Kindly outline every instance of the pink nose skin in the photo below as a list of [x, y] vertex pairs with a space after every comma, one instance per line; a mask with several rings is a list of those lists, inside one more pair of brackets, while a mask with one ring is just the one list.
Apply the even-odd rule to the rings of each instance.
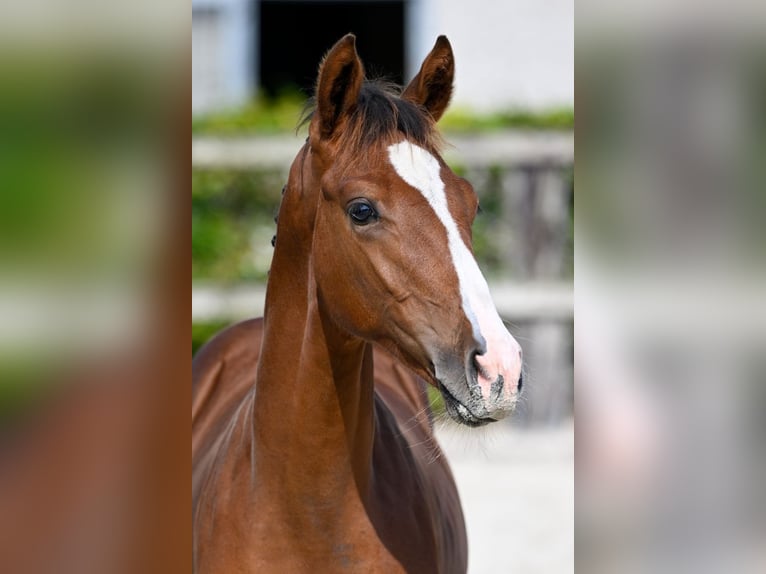
[[507, 416], [515, 405], [518, 396], [521, 378], [522, 362], [521, 347], [506, 330], [504, 334], [500, 333], [498, 337], [487, 341], [487, 352], [474, 358], [478, 373], [478, 382], [486, 408], [492, 418], [498, 419]]

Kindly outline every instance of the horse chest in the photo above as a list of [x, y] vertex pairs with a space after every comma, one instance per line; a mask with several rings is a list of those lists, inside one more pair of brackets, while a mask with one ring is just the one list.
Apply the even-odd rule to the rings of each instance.
[[[433, 528], [445, 526], [432, 518], [434, 512], [423, 492], [425, 485], [416, 468], [403, 468], [398, 460], [390, 460], [388, 465], [375, 471], [368, 496], [363, 499], [350, 481], [342, 499], [322, 500], [317, 493], [293, 491], [276, 494], [271, 490], [239, 492], [247, 481], [230, 482], [224, 491], [215, 496], [215, 512], [208, 515], [212, 521], [198, 532], [199, 550], [196, 572], [272, 572], [276, 573], [357, 572], [416, 572], [420, 574], [449, 571], [438, 566], [446, 561], [440, 554], [440, 533]], [[203, 511], [209, 505], [203, 501]]]
[[[274, 497], [259, 501], [256, 496], [247, 510], [218, 508], [218, 515], [226, 517], [224, 529], [219, 529], [202, 545], [207, 551], [200, 556], [196, 571], [200, 573], [212, 572], [283, 573], [350, 572], [392, 573], [407, 572], [381, 541], [367, 515], [361, 501], [335, 502], [335, 509], [315, 504], [293, 504], [288, 508], [273, 504]], [[293, 502], [300, 502], [300, 495], [296, 495]]]

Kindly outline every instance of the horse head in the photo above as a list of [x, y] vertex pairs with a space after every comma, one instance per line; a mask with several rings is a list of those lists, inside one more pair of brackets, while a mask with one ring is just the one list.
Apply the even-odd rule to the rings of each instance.
[[448, 167], [439, 153], [439, 138], [435, 125], [449, 104], [453, 88], [454, 60], [450, 42], [441, 35], [412, 82], [400, 93], [381, 83], [368, 82], [352, 35], [345, 36], [328, 52], [320, 67], [307, 145], [292, 171], [290, 184], [313, 190], [309, 265], [318, 299], [338, 327], [353, 336], [383, 346], [442, 393], [450, 418], [473, 427], [503, 418], [514, 409], [521, 386], [522, 359], [520, 346], [506, 329], [492, 301], [488, 286], [473, 255], [471, 229], [479, 203], [472, 186]]

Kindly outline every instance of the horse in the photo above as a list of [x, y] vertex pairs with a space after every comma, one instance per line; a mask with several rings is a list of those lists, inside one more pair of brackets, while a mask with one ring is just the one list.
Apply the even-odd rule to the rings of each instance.
[[502, 419], [512, 412], [522, 387], [522, 351], [499, 317], [471, 248], [471, 228], [479, 203], [472, 186], [449, 168], [440, 155], [441, 140], [435, 125], [447, 108], [453, 91], [454, 55], [447, 37], [440, 36], [415, 77], [403, 90], [367, 78], [352, 35], [346, 35], [327, 52], [319, 67], [313, 107], [307, 118], [309, 136], [291, 166], [278, 213], [275, 247], [267, 287], [264, 316], [231, 326], [208, 342], [193, 359], [192, 424], [193, 568], [196, 573], [273, 572], [457, 573], [467, 571], [467, 543], [464, 519], [453, 475], [435, 439], [426, 386], [430, 384], [441, 392], [449, 419], [473, 428]]

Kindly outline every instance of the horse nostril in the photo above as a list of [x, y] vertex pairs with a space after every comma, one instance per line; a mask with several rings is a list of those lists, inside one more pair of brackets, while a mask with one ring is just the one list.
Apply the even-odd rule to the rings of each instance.
[[523, 384], [523, 374], [520, 374], [517, 385], [517, 392], [519, 392], [519, 394], [522, 390]]
[[475, 375], [480, 376], [486, 379], [490, 378], [489, 374], [484, 367], [483, 367], [478, 359], [481, 356], [486, 352], [485, 349], [480, 348], [476, 348], [471, 352], [470, 357], [470, 364], [474, 371]]
[[477, 359], [479, 352], [475, 349], [470, 352], [468, 357], [468, 361], [467, 366], [470, 376], [469, 380], [477, 377], [481, 369], [481, 367]]

